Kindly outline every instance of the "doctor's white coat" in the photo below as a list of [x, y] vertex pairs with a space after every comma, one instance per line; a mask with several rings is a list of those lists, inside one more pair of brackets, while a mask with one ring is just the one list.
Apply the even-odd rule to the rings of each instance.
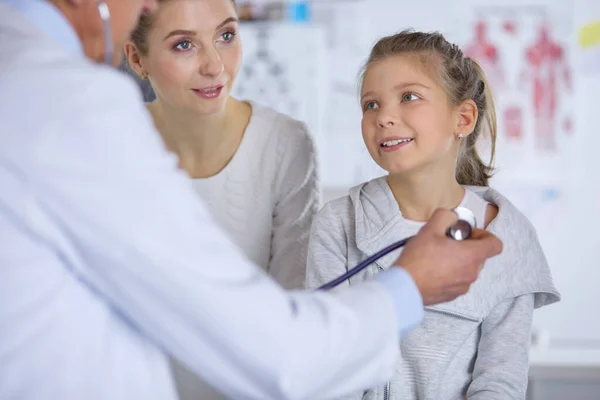
[[166, 353], [179, 359], [224, 393], [234, 399], [315, 399], [320, 396], [334, 397], [361, 388], [371, 387], [390, 378], [398, 352], [399, 325], [393, 299], [380, 283], [372, 282], [333, 294], [287, 293], [245, 259], [217, 226], [190, 187], [188, 178], [176, 168], [175, 157], [166, 152], [142, 103], [140, 92], [132, 81], [113, 69], [90, 62], [42, 34], [19, 14], [0, 4], [0, 399], [123, 400], [175, 399]]

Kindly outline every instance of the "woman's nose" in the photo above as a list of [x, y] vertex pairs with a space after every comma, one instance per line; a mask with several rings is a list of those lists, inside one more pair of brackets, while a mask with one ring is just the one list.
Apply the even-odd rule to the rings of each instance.
[[205, 51], [205, 58], [202, 63], [200, 71], [202, 75], [206, 75], [210, 76], [217, 77], [224, 71], [224, 66], [220, 56], [215, 49], [209, 49]]

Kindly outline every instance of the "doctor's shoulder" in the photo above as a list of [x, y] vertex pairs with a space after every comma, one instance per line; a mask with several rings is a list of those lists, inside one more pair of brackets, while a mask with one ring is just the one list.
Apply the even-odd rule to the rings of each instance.
[[142, 98], [141, 93], [134, 81], [115, 69], [102, 64], [98, 64], [86, 59], [59, 52], [42, 49], [39, 56], [30, 62], [26, 68], [21, 67], [20, 71], [13, 80], [12, 85], [20, 90], [18, 100], [28, 101], [30, 110], [40, 107], [46, 110], [53, 121], [61, 122], [61, 120], [86, 122], [93, 123], [107, 115], [119, 115], [123, 117], [142, 110]]
[[71, 132], [82, 131], [90, 132], [104, 130], [105, 135], [118, 134], [125, 137], [136, 136], [142, 134], [147, 137], [149, 116], [143, 104], [143, 99], [139, 89], [133, 80], [113, 68], [103, 65], [96, 64], [90, 61], [75, 59], [68, 63], [62, 63], [56, 68], [47, 68], [38, 75], [46, 82], [35, 90], [46, 90], [46, 95], [37, 97], [44, 97], [48, 107], [52, 109], [52, 119], [60, 124], [68, 124]]
[[44, 68], [44, 75], [47, 80], [55, 82], [56, 85], [60, 85], [64, 90], [57, 93], [64, 94], [74, 94], [80, 97], [81, 100], [93, 100], [94, 102], [109, 101], [115, 104], [133, 101], [142, 104], [143, 99], [141, 91], [133, 79], [115, 68], [102, 64], [98, 64], [88, 60], [78, 59], [74, 58], [70, 60], [64, 60], [56, 65], [57, 68]]
[[94, 142], [101, 146], [114, 148], [120, 151], [129, 151], [133, 148], [150, 150], [158, 155], [163, 149], [162, 141], [155, 128], [151, 117], [144, 104], [142, 94], [135, 81], [121, 72], [108, 66], [93, 63], [86, 60], [77, 62], [72, 68], [66, 68], [55, 76], [51, 75], [47, 78], [60, 80], [60, 97], [53, 107], [58, 110], [56, 117], [66, 121], [72, 134], [85, 134], [91, 146]]
[[21, 68], [20, 72], [15, 75], [14, 83], [19, 86], [26, 97], [31, 96], [31, 100], [35, 102], [39, 98], [52, 103], [48, 105], [59, 113], [61, 108], [67, 108], [75, 106], [81, 108], [107, 102], [116, 105], [128, 101], [137, 101], [142, 98], [140, 92], [132, 80], [110, 67], [87, 60], [62, 54], [54, 55], [46, 49], [47, 56], [42, 49], [40, 57], [29, 64], [27, 68]]

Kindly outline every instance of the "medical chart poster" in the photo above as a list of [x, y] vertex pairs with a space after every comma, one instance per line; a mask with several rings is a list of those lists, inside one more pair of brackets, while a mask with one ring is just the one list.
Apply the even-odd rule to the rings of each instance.
[[324, 100], [327, 90], [325, 33], [322, 28], [311, 25], [270, 22], [243, 24], [240, 28], [244, 49], [241, 67], [232, 93], [236, 98], [255, 101], [259, 104], [267, 106], [305, 123], [317, 142], [322, 131]]
[[570, 179], [570, 165], [576, 157], [578, 141], [573, 139], [576, 130], [574, 124], [574, 103], [576, 99], [573, 80], [573, 57], [574, 49], [573, 8], [566, 2], [538, 2], [530, 5], [501, 3], [479, 2], [470, 7], [464, 22], [465, 29], [458, 41], [466, 54], [479, 62], [485, 70], [494, 95], [498, 128], [496, 164], [503, 181], [512, 179], [553, 186], [559, 186]]

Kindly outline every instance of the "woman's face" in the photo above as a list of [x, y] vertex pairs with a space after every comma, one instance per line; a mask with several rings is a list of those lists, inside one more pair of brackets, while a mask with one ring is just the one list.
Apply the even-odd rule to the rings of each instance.
[[148, 53], [140, 58], [140, 63], [147, 73], [157, 97], [172, 106], [205, 114], [217, 113], [223, 110], [226, 100], [230, 93], [241, 64], [242, 54], [241, 42], [238, 36], [238, 20], [235, 7], [231, 0], [169, 0], [161, 4], [159, 11], [155, 13], [153, 23], [147, 37]]

